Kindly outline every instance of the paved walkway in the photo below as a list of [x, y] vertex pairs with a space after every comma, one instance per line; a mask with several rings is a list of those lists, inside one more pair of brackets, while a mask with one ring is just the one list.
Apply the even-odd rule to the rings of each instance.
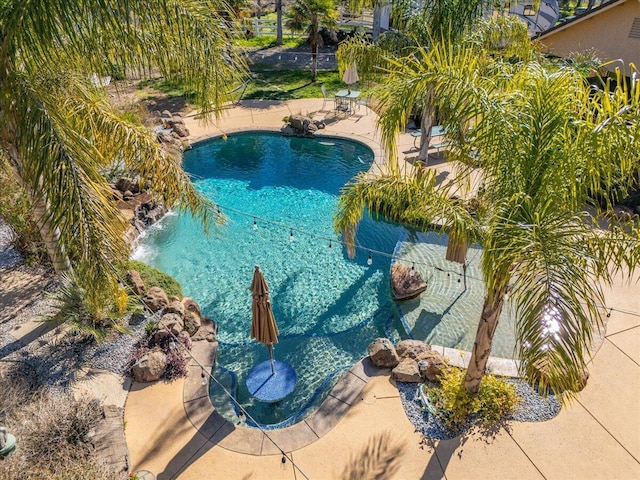
[[[192, 374], [188, 379], [169, 383], [133, 384], [128, 396], [125, 411], [125, 431], [133, 469], [149, 469], [160, 479], [328, 479], [364, 478], [413, 479], [640, 479], [640, 313], [640, 298], [637, 284], [624, 284], [620, 281], [607, 294], [607, 307], [613, 308], [604, 341], [590, 367], [591, 379], [576, 401], [551, 421], [539, 423], [515, 423], [488, 436], [475, 433], [445, 441], [423, 442], [404, 413], [397, 390], [387, 374], [373, 375], [364, 362], [352, 368], [349, 384], [358, 386], [349, 393], [333, 391], [321, 425], [311, 419], [300, 430], [307, 440], [300, 441], [284, 432], [269, 434], [293, 461], [282, 462], [282, 456], [268, 438], [249, 429], [221, 422], [212, 409], [199, 380], [199, 366], [192, 365]], [[332, 112], [319, 112], [323, 100], [301, 100], [288, 102], [251, 102], [225, 112], [222, 119], [206, 127], [200, 126], [191, 118], [187, 126], [195, 140], [247, 129], [279, 129], [284, 116], [296, 113], [320, 115], [332, 119]], [[330, 123], [322, 134], [346, 136], [366, 143], [376, 151], [378, 165], [382, 165], [374, 114], [363, 109], [356, 115]], [[416, 156], [412, 138], [404, 133], [399, 143], [400, 158]], [[432, 166], [441, 172], [454, 173], [451, 165], [441, 162]], [[205, 352], [195, 352], [209, 364]]]

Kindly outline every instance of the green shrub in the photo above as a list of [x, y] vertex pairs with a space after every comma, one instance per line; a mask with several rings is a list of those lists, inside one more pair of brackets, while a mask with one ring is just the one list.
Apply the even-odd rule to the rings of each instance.
[[[169, 297], [174, 296], [181, 298], [184, 296], [183, 293], [182, 288], [178, 281], [170, 275], [156, 268], [150, 266], [140, 261], [131, 260], [126, 263], [126, 270], [135, 270], [139, 273], [146, 288], [157, 287], [161, 287]], [[122, 276], [126, 279], [126, 274]]]
[[124, 289], [119, 289], [113, 298], [106, 296], [90, 296], [79, 284], [76, 279], [70, 276], [62, 275], [60, 288], [51, 296], [57, 304], [58, 310], [55, 314], [44, 317], [42, 321], [50, 321], [58, 323], [66, 323], [74, 331], [97, 340], [104, 340], [113, 328], [122, 333], [128, 333], [129, 329], [119, 323], [121, 318], [127, 311], [135, 311], [137, 306], [132, 302]]
[[472, 419], [484, 424], [496, 422], [513, 412], [519, 401], [515, 386], [492, 374], [487, 374], [483, 377], [479, 392], [475, 394], [469, 394], [463, 386], [465, 371], [455, 368], [451, 368], [444, 371], [439, 378], [441, 387], [423, 387], [432, 404], [436, 409], [436, 414], [450, 429], [455, 429]]

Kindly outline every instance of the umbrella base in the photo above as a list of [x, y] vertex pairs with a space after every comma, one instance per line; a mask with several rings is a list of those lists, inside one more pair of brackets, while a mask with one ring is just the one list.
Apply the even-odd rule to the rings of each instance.
[[250, 394], [259, 400], [266, 403], [273, 403], [282, 400], [293, 391], [297, 382], [297, 377], [293, 368], [287, 363], [278, 360], [274, 361], [274, 366], [275, 374], [272, 373], [271, 360], [258, 363], [249, 373], [246, 381], [246, 385]]

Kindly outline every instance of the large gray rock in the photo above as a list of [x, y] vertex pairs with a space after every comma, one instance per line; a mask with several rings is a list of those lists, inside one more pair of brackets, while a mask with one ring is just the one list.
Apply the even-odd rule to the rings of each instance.
[[380, 368], [393, 368], [397, 366], [400, 360], [395, 348], [389, 339], [385, 338], [378, 338], [368, 345], [368, 353], [373, 364]]
[[399, 343], [396, 346], [396, 350], [400, 358], [406, 358], [417, 359], [421, 354], [430, 350], [431, 350], [431, 347], [423, 341], [410, 339], [399, 341]]
[[294, 130], [299, 134], [307, 135], [311, 135], [318, 130], [318, 128], [311, 118], [305, 116], [299, 115], [291, 115], [289, 118], [289, 123]]
[[418, 367], [418, 363], [413, 359], [405, 358], [392, 370], [392, 375], [395, 380], [402, 382], [418, 383], [422, 382], [422, 378]]
[[188, 137], [190, 133], [188, 129], [183, 125], [185, 124], [174, 123], [173, 128], [173, 132], [177, 134], [180, 138]]
[[192, 299], [188, 297], [183, 297], [182, 302], [185, 308], [185, 312], [186, 311], [196, 312], [199, 315], [201, 315], [201, 311], [200, 307], [195, 300]]
[[150, 382], [160, 380], [166, 369], [166, 357], [164, 353], [160, 351], [152, 351], [141, 358], [132, 368], [132, 372], [134, 377], [137, 382]]
[[391, 293], [394, 300], [407, 300], [416, 297], [426, 290], [427, 286], [426, 282], [423, 280], [419, 272], [403, 265], [397, 263], [392, 265], [391, 272]]
[[198, 331], [201, 325], [201, 317], [197, 312], [187, 311], [184, 315], [184, 328], [190, 336], [195, 335]]
[[171, 332], [172, 335], [178, 336], [185, 328], [183, 319], [180, 315], [173, 313], [165, 313], [161, 318], [157, 326], [159, 330], [163, 330]]
[[192, 341], [200, 341], [205, 340], [211, 343], [216, 342], [217, 325], [210, 319], [206, 317], [201, 317], [201, 325], [197, 332], [191, 337]]
[[433, 350], [429, 350], [419, 355], [418, 360], [418, 367], [423, 378], [432, 382], [438, 381], [438, 377], [448, 366], [444, 357], [438, 352]]
[[143, 298], [144, 304], [154, 313], [166, 307], [169, 303], [167, 295], [162, 288], [158, 287], [152, 287], [148, 289]]
[[176, 314], [180, 316], [180, 317], [184, 317], [185, 313], [185, 307], [183, 303], [179, 301], [171, 301], [170, 302], [167, 306], [164, 311], [165, 314], [170, 313]]

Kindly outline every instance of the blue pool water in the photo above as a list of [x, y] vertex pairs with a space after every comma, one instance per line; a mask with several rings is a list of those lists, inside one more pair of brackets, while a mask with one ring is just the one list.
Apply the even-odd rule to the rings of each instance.
[[[199, 191], [219, 204], [230, 222], [209, 236], [204, 235], [200, 224], [186, 214], [169, 216], [150, 231], [135, 256], [169, 273], [179, 280], [185, 292], [200, 304], [204, 314], [218, 322], [220, 343], [214, 376], [236, 395], [237, 399], [261, 425], [284, 425], [298, 421], [320, 404], [341, 373], [366, 355], [367, 344], [379, 336], [404, 337], [396, 308], [389, 296], [389, 275], [390, 259], [374, 254], [371, 267], [367, 263], [369, 251], [360, 249], [355, 259], [349, 259], [332, 227], [339, 191], [358, 172], [368, 169], [373, 159], [372, 150], [358, 143], [335, 139], [310, 140], [263, 133], [231, 135], [227, 140], [215, 139], [196, 145], [184, 158], [184, 169], [193, 175]], [[269, 285], [272, 307], [280, 331], [279, 342], [275, 347], [275, 358], [292, 364], [299, 380], [292, 394], [276, 404], [262, 404], [250, 396], [245, 385], [246, 375], [253, 366], [269, 358], [266, 347], [249, 338], [251, 319], [251, 295], [249, 289], [255, 264], [260, 264]], [[366, 217], [358, 230], [358, 243], [376, 251], [392, 253], [404, 229], [388, 223], [374, 221]], [[215, 407], [231, 420], [237, 419], [235, 409], [220, 388], [212, 383], [211, 396]], [[254, 217], [258, 228], [253, 229]]]

